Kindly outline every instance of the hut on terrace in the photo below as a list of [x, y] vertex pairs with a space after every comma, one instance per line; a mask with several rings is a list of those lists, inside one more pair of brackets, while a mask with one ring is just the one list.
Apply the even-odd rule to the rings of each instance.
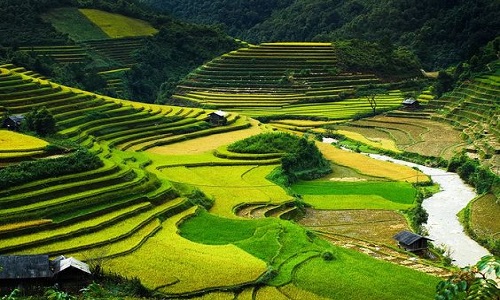
[[229, 115], [228, 113], [221, 110], [219, 110], [208, 114], [206, 121], [213, 125], [214, 126], [223, 126], [227, 124], [227, 116]]
[[50, 268], [48, 255], [13, 255], [11, 256], [0, 256], [0, 291], [4, 292], [4, 291], [8, 292], [14, 289], [33, 291], [45, 286], [51, 285], [53, 274]]
[[414, 110], [420, 108], [420, 106], [419, 101], [414, 98], [408, 98], [404, 100], [403, 100], [401, 104], [402, 104], [402, 108], [408, 110]]
[[13, 115], [5, 118], [2, 123], [2, 127], [9, 130], [18, 131], [20, 130], [23, 120], [24, 122], [25, 117], [22, 115]]
[[0, 256], [0, 293], [9, 292], [17, 288], [25, 291], [29, 293], [42, 291], [45, 287], [53, 285], [57, 283], [61, 288], [77, 291], [90, 283], [91, 275], [88, 265], [73, 258], [67, 258], [61, 256], [51, 261], [47, 255], [12, 255], [8, 256]]
[[414, 252], [428, 250], [428, 241], [433, 241], [430, 239], [422, 236], [408, 231], [401, 231], [394, 236], [394, 239], [398, 242], [398, 246], [406, 251]]
[[61, 288], [75, 290], [77, 291], [85, 286], [90, 283], [91, 275], [90, 269], [88, 265], [72, 257], [68, 258], [63, 256], [59, 256], [50, 262], [51, 269], [53, 273], [53, 281], [57, 282]]

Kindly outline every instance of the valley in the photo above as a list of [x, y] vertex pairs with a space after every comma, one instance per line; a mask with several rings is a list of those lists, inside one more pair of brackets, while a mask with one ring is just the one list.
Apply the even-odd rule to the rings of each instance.
[[[39, 17], [70, 42], [23, 43], [18, 47], [0, 47], [0, 102], [1, 122], [12, 126], [0, 131], [0, 256], [25, 255], [71, 256], [88, 263], [97, 279], [116, 276], [141, 288], [127, 294], [97, 281], [100, 296], [79, 292], [78, 298], [236, 299], [434, 299], [437, 285], [462, 267], [475, 263], [482, 255], [463, 258], [457, 247], [469, 248], [453, 236], [449, 242], [433, 230], [453, 219], [453, 232], [464, 225], [468, 233], [494, 255], [498, 255], [498, 233], [499, 151], [500, 63], [496, 57], [485, 68], [441, 95], [435, 93], [440, 80], [423, 77], [417, 69], [416, 55], [393, 47], [383, 58], [394, 63], [385, 70], [353, 68], [353, 61], [374, 60], [376, 56], [355, 41], [283, 41], [254, 44], [230, 37], [209, 26], [187, 24], [130, 3], [117, 8], [108, 0], [85, 5], [76, 0], [77, 6], [63, 5], [47, 10]], [[404, 230], [428, 236], [435, 242], [422, 253], [411, 253], [399, 247], [393, 236]], [[463, 194], [456, 184], [441, 183], [432, 170], [445, 173], [445, 169], [458, 175], [476, 190], [443, 220], [437, 220]], [[428, 197], [442, 195], [439, 189], [446, 189], [446, 208], [430, 209]], [[413, 163], [403, 165], [370, 157], [380, 154]], [[0, 297], [11, 292], [0, 284]], [[410, 108], [403, 103], [410, 99], [418, 105]]]

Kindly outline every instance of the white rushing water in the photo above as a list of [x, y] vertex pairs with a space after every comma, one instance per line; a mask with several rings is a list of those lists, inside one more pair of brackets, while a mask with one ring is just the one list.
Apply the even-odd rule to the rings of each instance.
[[431, 177], [434, 182], [440, 185], [441, 191], [428, 198], [423, 201], [422, 205], [429, 215], [427, 223], [424, 226], [428, 232], [429, 238], [433, 240], [434, 245], [449, 250], [450, 256], [453, 260], [453, 264], [462, 267], [475, 264], [481, 257], [490, 254], [487, 250], [469, 237], [458, 220], [457, 213], [465, 207], [477, 195], [472, 187], [464, 183], [456, 173], [451, 173], [440, 169], [427, 167], [404, 161], [393, 159], [387, 156], [370, 154], [369, 156], [376, 159], [385, 160], [412, 167], [416, 167], [425, 174]]

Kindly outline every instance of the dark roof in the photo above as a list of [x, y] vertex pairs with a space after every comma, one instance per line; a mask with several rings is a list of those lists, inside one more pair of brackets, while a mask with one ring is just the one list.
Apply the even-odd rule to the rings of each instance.
[[49, 259], [48, 255], [13, 255], [11, 256], [0, 256], [0, 279], [19, 279], [42, 278], [51, 278], [53, 274], [50, 270], [49, 263]]
[[407, 231], [401, 231], [394, 236], [394, 239], [401, 243], [406, 245], [410, 245], [417, 241], [421, 239], [432, 240], [430, 239], [417, 234]]

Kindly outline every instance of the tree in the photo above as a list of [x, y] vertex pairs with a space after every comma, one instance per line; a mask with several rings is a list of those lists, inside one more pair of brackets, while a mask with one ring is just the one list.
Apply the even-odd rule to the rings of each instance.
[[29, 130], [34, 131], [40, 136], [44, 136], [48, 134], [56, 133], [56, 122], [53, 116], [45, 107], [41, 108], [35, 108], [26, 115], [26, 124]]
[[469, 299], [500, 300], [500, 290], [496, 282], [500, 277], [500, 260], [494, 256], [489, 255], [481, 258], [479, 262], [476, 265], [464, 268], [454, 274], [447, 280], [439, 282], [436, 288], [436, 300]]
[[383, 88], [377, 87], [372, 85], [368, 85], [370, 86], [359, 88], [356, 92], [356, 96], [359, 97], [365, 97], [370, 105], [373, 111], [373, 115], [375, 115], [377, 106], [376, 96], [382, 94], [387, 94], [387, 90]]

